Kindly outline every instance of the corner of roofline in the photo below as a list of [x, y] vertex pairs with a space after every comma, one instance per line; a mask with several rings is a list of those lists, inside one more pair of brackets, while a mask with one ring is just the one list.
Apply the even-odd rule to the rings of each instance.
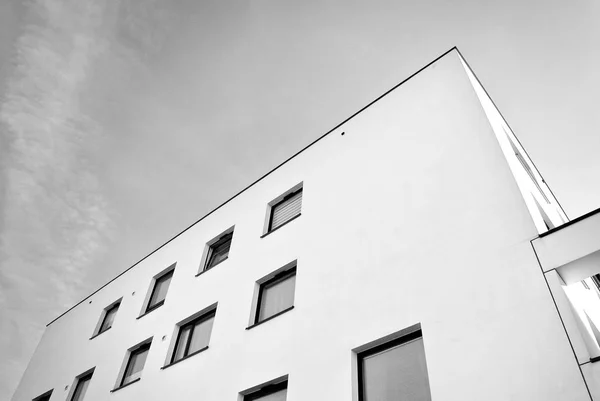
[[225, 201], [172, 237], [167, 241], [158, 247], [100, 287], [46, 324], [46, 328], [97, 293], [124, 274], [136, 266], [171, 242], [208, 216], [234, 199], [295, 157], [325, 137], [339, 128], [391, 92], [397, 89], [405, 83], [455, 50], [462, 58], [461, 50], [455, 45], [433, 59], [401, 81], [357, 111], [325, 133], [279, 164], [262, 176]]

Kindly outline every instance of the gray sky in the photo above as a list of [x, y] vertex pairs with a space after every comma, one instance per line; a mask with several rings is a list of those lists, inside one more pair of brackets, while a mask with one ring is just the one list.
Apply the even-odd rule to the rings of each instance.
[[0, 399], [8, 399], [16, 387], [46, 323], [303, 146], [454, 45], [459, 47], [544, 176], [571, 219], [600, 206], [600, 144], [599, 125], [600, 3], [594, 0], [494, 1], [468, 0], [442, 1], [348, 1], [110, 0], [0, 0], [0, 356]]

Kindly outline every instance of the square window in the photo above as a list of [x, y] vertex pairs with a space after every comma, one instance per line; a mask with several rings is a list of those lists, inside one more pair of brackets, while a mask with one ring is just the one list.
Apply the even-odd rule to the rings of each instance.
[[283, 381], [285, 382], [275, 384], [271, 384], [263, 387], [256, 391], [251, 393], [244, 396], [243, 401], [285, 401], [287, 397], [287, 389], [288, 385], [287, 381]]
[[140, 379], [149, 351], [151, 343], [148, 341], [138, 346], [129, 352], [129, 356], [125, 370], [122, 378], [120, 384], [121, 387], [131, 383]]
[[206, 271], [212, 268], [222, 262], [228, 258], [230, 248], [232, 243], [233, 231], [226, 233], [213, 242], [208, 244], [208, 251], [206, 257], [206, 261], [204, 265], [203, 271]]
[[49, 401], [53, 390], [51, 390], [33, 399], [32, 401]]
[[293, 307], [295, 291], [296, 271], [296, 266], [292, 268], [284, 271], [278, 274], [261, 284], [260, 283], [255, 319], [255, 324], [275, 316]]
[[77, 382], [74, 389], [73, 394], [70, 400], [73, 401], [83, 401], [91, 380], [93, 374], [93, 370], [92, 372], [85, 374], [77, 379]]
[[303, 188], [301, 187], [291, 191], [283, 196], [282, 198], [275, 201], [270, 204], [270, 211], [267, 233], [272, 231], [280, 227], [289, 221], [297, 217], [301, 214], [302, 200]]
[[166, 273], [156, 279], [154, 285], [147, 307], [145, 312], [148, 312], [159, 307], [164, 304], [167, 293], [173, 274], [174, 270], [172, 269]]
[[203, 314], [180, 326], [171, 361], [173, 363], [199, 352], [207, 348], [208, 348], [213, 325], [216, 313], [216, 309], [213, 309], [208, 312]]
[[94, 336], [94, 337], [106, 331], [112, 327], [114, 320], [120, 305], [120, 300], [119, 300], [104, 310], [101, 317], [101, 321]]
[[404, 336], [372, 348], [358, 354], [358, 379], [359, 401], [377, 400], [382, 401], [410, 400], [415, 401], [431, 401], [430, 389], [421, 330], [419, 329]]

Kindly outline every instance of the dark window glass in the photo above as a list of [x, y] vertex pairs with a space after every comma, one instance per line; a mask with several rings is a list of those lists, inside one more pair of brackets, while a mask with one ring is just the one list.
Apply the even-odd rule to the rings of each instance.
[[150, 347], [150, 343], [147, 343], [132, 351], [129, 358], [121, 384], [121, 386], [125, 385], [141, 377], [141, 373], [144, 367], [147, 356], [149, 352]]
[[49, 401], [53, 390], [51, 390], [33, 399], [32, 401]]
[[117, 312], [120, 305], [120, 303], [117, 303], [109, 308], [106, 312], [102, 323], [98, 334], [99, 334], [111, 328], [115, 318]]
[[259, 296], [255, 323], [262, 321], [293, 306], [295, 289], [296, 269], [286, 271], [261, 285], [259, 291]]
[[280, 226], [289, 220], [295, 217], [301, 213], [302, 199], [302, 188], [297, 191], [289, 194], [283, 198], [280, 202], [271, 207], [271, 214], [269, 226], [269, 232]]
[[244, 396], [244, 401], [285, 401], [287, 396], [287, 381], [278, 384], [266, 386], [262, 388], [258, 391]]
[[396, 401], [400, 400], [421, 401], [431, 401], [430, 389], [422, 337], [420, 330], [400, 339], [359, 354], [359, 385], [360, 401]]
[[599, 291], [600, 289], [600, 274], [595, 274], [597, 275], [592, 276], [592, 280], [598, 289]]
[[208, 251], [207, 260], [204, 270], [208, 270], [213, 267], [220, 263], [228, 258], [229, 250], [231, 245], [233, 233], [228, 233], [222, 237], [216, 242], [210, 246]]
[[164, 303], [166, 296], [173, 274], [173, 270], [160, 277], [156, 279], [152, 294], [146, 311], [149, 311], [160, 306]]
[[175, 362], [193, 353], [208, 347], [216, 311], [214, 310], [210, 312], [182, 326], [181, 326], [176, 344], [174, 353], [172, 358], [172, 362]]
[[71, 401], [83, 401], [87, 390], [89, 386], [92, 376], [92, 372], [86, 375], [79, 378], [72, 396]]

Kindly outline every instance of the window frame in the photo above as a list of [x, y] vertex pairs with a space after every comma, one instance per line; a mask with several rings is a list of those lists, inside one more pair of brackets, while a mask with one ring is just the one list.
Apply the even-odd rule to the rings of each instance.
[[305, 201], [303, 197], [304, 182], [300, 182], [291, 188], [267, 203], [267, 207], [265, 215], [262, 234], [260, 238], [264, 238], [273, 232], [281, 228], [302, 215], [302, 202], [301, 204], [299, 213], [277, 226], [273, 228], [273, 218], [276, 208], [291, 197], [299, 193], [302, 193], [301, 202]]
[[[174, 274], [177, 262], [174, 262], [168, 267], [157, 274], [151, 279], [150, 287], [148, 291], [142, 307], [140, 314], [136, 319], [139, 319], [162, 306], [165, 302], [167, 297]], [[151, 306], [151, 302], [157, 289], [157, 282], [170, 275], [170, 280], [169, 287], [165, 295], [164, 299]]]
[[[229, 256], [233, 242], [233, 236], [235, 228], [235, 225], [229, 228], [218, 235], [211, 240], [206, 243], [202, 256], [200, 265], [196, 277], [211, 270], [222, 263], [229, 259]], [[226, 257], [217, 263], [209, 267], [211, 259], [214, 254], [214, 248], [219, 245], [219, 242], [229, 235], [229, 246]]]
[[[294, 306], [293, 304], [279, 312], [276, 313], [261, 320], [260, 319], [261, 306], [263, 302], [263, 296], [265, 289], [272, 287], [292, 277], [297, 275], [297, 267], [294, 261], [294, 265], [284, 270], [279, 272], [272, 277], [261, 283], [259, 283], [258, 294], [256, 304], [256, 308], [253, 321], [253, 325], [257, 325], [278, 316], [283, 313], [293, 308]], [[294, 302], [295, 300], [295, 285], [294, 287]]]
[[364, 380], [364, 367], [363, 365], [364, 359], [387, 350], [409, 343], [409, 342], [423, 338], [422, 329], [421, 331], [420, 323], [415, 329], [411, 328], [401, 331], [399, 336], [394, 335], [393, 338], [385, 338], [375, 342], [376, 343], [370, 346], [366, 346], [366, 348], [356, 352], [357, 381], [358, 397], [358, 401], [365, 401], [364, 394], [364, 389], [365, 385]]
[[115, 315], [115, 320], [121, 303], [123, 298], [119, 298], [118, 300], [105, 307], [102, 312], [99, 320], [92, 336], [90, 340], [96, 337], [112, 328], [114, 323], [114, 318], [113, 320], [113, 324], [107, 328], [103, 330], [102, 329], [107, 318], [112, 310], [116, 308]]
[[[208, 252], [205, 265], [203, 271], [206, 271], [211, 269], [228, 259], [233, 237], [233, 232], [222, 235], [214, 244], [209, 245]], [[220, 246], [224, 245], [224, 244], [228, 243], [227, 251], [227, 256], [219, 261], [213, 264], [211, 264], [215, 255], [215, 249]]]
[[[128, 386], [141, 380], [141, 373], [144, 370], [151, 347], [152, 343], [152, 337], [128, 349], [126, 353], [125, 359], [120, 373], [117, 380], [115, 388], [111, 392], [116, 391]], [[134, 379], [126, 383], [124, 383], [128, 377], [127, 372], [132, 362], [134, 355], [139, 355], [143, 351], [148, 352], [144, 366], [140, 372], [140, 377]]]
[[[194, 317], [190, 320], [178, 325], [177, 334], [171, 354], [169, 358], [169, 362], [165, 367], [175, 364], [208, 349], [209, 344], [196, 351], [189, 353], [190, 346], [193, 336], [195, 325], [210, 319], [216, 319], [216, 306], [214, 306]], [[185, 347], [184, 353], [182, 357], [176, 360], [175, 359], [182, 332], [187, 326], [192, 326]], [[212, 328], [211, 333], [212, 335]]]
[[40, 395], [32, 399], [32, 401], [49, 401], [53, 392], [54, 389], [50, 389], [52, 390], [47, 391]]
[[108, 317], [113, 310], [114, 310], [115, 318], [118, 311], [120, 307], [120, 301], [119, 301], [110, 306], [109, 308], [105, 309], [105, 313], [100, 326], [100, 330], [99, 330], [98, 334], [100, 334], [112, 328], [113, 322], [114, 324], [114, 318], [112, 324], [103, 330], [102, 328]]
[[281, 227], [290, 221], [296, 218], [301, 215], [301, 211], [297, 214], [291, 217], [287, 220], [278, 226], [274, 228], [272, 227], [273, 223], [273, 219], [276, 208], [292, 197], [299, 193], [303, 193], [303, 185], [301, 187], [288, 193], [280, 200], [272, 205], [271, 206], [269, 220], [267, 233], [271, 232]]
[[[153, 304], [151, 302], [157, 289], [159, 282], [164, 282], [168, 276], [171, 281], [172, 280], [174, 271], [172, 270], [167, 272], [161, 276], [155, 279], [152, 291], [146, 309], [146, 313], [150, 312], [158, 308], [164, 304], [166, 299], [166, 293], [163, 299]], [[169, 285], [170, 288], [170, 281]]]
[[90, 382], [91, 385], [91, 381], [95, 370], [95, 367], [94, 367], [77, 376], [76, 377], [74, 382], [68, 395], [67, 400], [72, 401], [84, 401], [82, 400], [74, 400], [74, 398], [81, 383], [86, 380]]
[[278, 392], [284, 390], [288, 389], [288, 380], [286, 380], [276, 383], [267, 384], [254, 391], [244, 395], [243, 397], [243, 401], [254, 401], [258, 399]]

